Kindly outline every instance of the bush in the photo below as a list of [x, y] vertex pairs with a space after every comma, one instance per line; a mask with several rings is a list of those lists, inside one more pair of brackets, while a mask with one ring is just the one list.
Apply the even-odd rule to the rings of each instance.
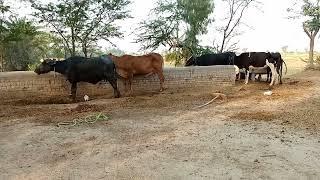
[[29, 64], [28, 67], [28, 71], [34, 71], [38, 65], [40, 63], [35, 63], [33, 64]]
[[315, 61], [319, 66], [320, 64], [320, 56], [317, 56]]
[[166, 54], [165, 55], [165, 60], [171, 64], [174, 64], [175, 66], [182, 65], [184, 63], [183, 56], [179, 51], [172, 51], [174, 52], [170, 52]]

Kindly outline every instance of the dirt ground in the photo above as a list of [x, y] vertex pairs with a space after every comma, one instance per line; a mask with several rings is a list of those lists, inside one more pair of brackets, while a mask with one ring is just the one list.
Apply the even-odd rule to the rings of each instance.
[[[99, 98], [91, 101], [74, 104], [51, 104], [41, 101], [37, 104], [30, 102], [0, 105], [0, 179], [186, 179], [320, 179], [320, 138], [319, 134], [320, 126], [320, 72], [314, 71], [307, 71], [286, 77], [284, 84], [274, 87], [272, 96], [266, 96], [262, 93], [268, 90], [268, 84], [263, 82], [251, 82], [248, 86], [238, 81], [236, 86], [220, 92], [227, 95], [227, 99], [218, 99], [208, 106], [196, 109], [194, 108], [211, 100], [214, 96], [214, 92], [209, 89], [179, 90], [167, 90], [160, 94], [156, 93], [140, 96], [115, 99]], [[102, 120], [92, 124], [78, 122], [75, 126], [71, 124], [57, 127], [58, 123], [86, 117], [90, 115], [96, 116], [99, 112], [111, 117], [107, 120]]]

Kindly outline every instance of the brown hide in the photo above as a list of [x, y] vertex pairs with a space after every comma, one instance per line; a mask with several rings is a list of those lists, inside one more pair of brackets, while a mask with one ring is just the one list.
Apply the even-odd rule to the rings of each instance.
[[163, 58], [160, 54], [156, 53], [152, 53], [140, 56], [124, 55], [119, 57], [114, 55], [110, 54], [109, 55], [114, 62], [116, 66], [117, 72], [120, 76], [129, 81], [130, 91], [132, 90], [131, 85], [132, 79], [134, 75], [146, 75], [157, 74], [160, 80], [160, 91], [164, 90], [163, 89], [164, 76], [163, 75], [163, 66], [164, 62]]

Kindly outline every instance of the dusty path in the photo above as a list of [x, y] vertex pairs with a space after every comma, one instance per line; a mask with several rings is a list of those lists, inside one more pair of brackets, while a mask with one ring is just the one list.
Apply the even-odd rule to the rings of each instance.
[[[263, 83], [256, 83], [245, 86], [239, 84], [234, 88], [225, 92], [228, 97], [227, 101], [220, 101], [195, 111], [193, 108], [206, 102], [212, 98], [210, 91], [178, 92], [167, 92], [160, 94], [115, 100], [102, 99], [79, 104], [11, 106], [1, 104], [0, 117], [0, 179], [320, 179], [320, 173], [320, 114], [319, 110], [320, 104], [320, 87], [319, 72], [305, 72], [286, 80], [285, 84], [274, 89], [274, 94], [269, 97], [262, 95], [267, 86]], [[101, 111], [112, 116], [110, 120], [96, 123], [92, 125], [84, 124], [75, 126], [57, 127], [57, 123]]]

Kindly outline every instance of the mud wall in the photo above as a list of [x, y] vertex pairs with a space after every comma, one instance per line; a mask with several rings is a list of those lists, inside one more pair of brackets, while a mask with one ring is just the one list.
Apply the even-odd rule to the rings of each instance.
[[[33, 72], [22, 71], [24, 72], [4, 72], [0, 73], [0, 100], [11, 99], [20, 99], [36, 97], [53, 97], [51, 96], [67, 97], [70, 92], [70, 84], [62, 75], [53, 72], [46, 74], [38, 75]], [[193, 87], [203, 88], [207, 87], [214, 88], [220, 88], [226, 86], [231, 86], [235, 84], [235, 68], [232, 66], [211, 66], [209, 67], [191, 67], [169, 68], [164, 68], [165, 84], [165, 88], [195, 88]], [[77, 97], [83, 97], [84, 93], [90, 96], [97, 96], [104, 95], [112, 97], [113, 93], [113, 89], [109, 83], [101, 82], [95, 85], [80, 82], [78, 85]], [[133, 83], [133, 90], [135, 94], [138, 94], [159, 91], [159, 80], [156, 74], [148, 77], [140, 76], [135, 77]], [[118, 83], [121, 93], [124, 93], [124, 84], [120, 79]]]

